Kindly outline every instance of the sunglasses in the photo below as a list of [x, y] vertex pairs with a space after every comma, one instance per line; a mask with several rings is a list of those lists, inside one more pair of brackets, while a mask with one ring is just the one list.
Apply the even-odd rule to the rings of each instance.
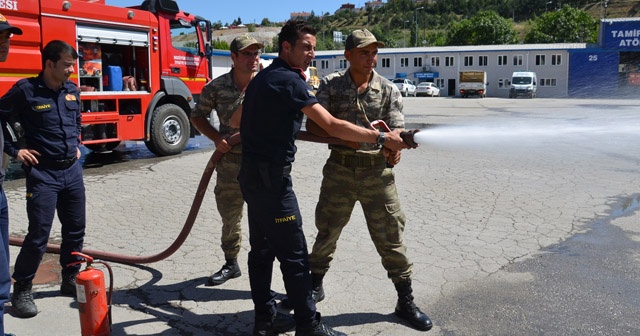
[[257, 57], [261, 55], [261, 53], [260, 51], [254, 52], [240, 51], [239, 54], [245, 57], [250, 58], [252, 57], [253, 58]]

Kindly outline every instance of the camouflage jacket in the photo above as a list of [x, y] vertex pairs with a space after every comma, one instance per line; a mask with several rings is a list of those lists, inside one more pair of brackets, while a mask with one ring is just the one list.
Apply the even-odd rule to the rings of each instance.
[[[218, 118], [220, 122], [219, 131], [223, 136], [227, 136], [239, 132], [239, 128], [234, 128], [229, 125], [231, 117], [242, 101], [244, 97], [244, 93], [237, 88], [234, 82], [233, 73], [233, 69], [227, 73], [219, 76], [206, 84], [202, 91], [198, 102], [192, 112], [191, 116], [208, 116], [212, 110], [216, 111]], [[241, 146], [234, 146], [233, 152], [239, 152]]]
[[[371, 122], [382, 119], [391, 129], [404, 128], [404, 117], [402, 112], [403, 106], [401, 94], [394, 84], [374, 71], [366, 91], [358, 95], [357, 88], [347, 70], [328, 75], [321, 80], [316, 96], [321, 105], [325, 108], [335, 117], [365, 128], [371, 128]], [[380, 150], [375, 144], [361, 143], [361, 149], [357, 150], [337, 145], [331, 145], [328, 147], [346, 154], [356, 152], [377, 154]]]

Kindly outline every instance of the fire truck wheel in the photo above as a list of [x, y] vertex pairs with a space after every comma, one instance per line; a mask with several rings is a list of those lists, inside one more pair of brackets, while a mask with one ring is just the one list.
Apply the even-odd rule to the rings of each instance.
[[159, 105], [154, 111], [151, 122], [150, 136], [150, 140], [144, 143], [150, 151], [159, 156], [165, 156], [178, 154], [182, 152], [186, 146], [188, 142], [190, 134], [190, 125], [186, 113], [178, 106], [174, 104]]

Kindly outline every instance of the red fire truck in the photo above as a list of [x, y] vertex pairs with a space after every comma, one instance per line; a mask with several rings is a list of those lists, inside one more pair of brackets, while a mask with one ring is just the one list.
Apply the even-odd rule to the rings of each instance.
[[79, 56], [76, 72], [71, 78], [81, 89], [82, 122], [83, 126], [82, 141], [87, 148], [94, 150], [114, 149], [121, 141], [143, 140], [150, 151], [160, 156], [182, 153], [192, 133], [188, 117], [203, 87], [212, 77], [211, 58], [211, 23], [204, 18], [180, 11], [175, 0], [144, 0], [140, 6], [126, 8], [107, 5], [104, 0], [0, 0], [0, 11], [13, 25], [21, 28], [25, 34], [11, 38], [11, 50], [7, 61], [0, 64], [0, 95], [5, 93], [20, 78], [36, 76], [41, 69], [41, 50], [46, 43], [54, 39], [63, 40], [77, 48]]

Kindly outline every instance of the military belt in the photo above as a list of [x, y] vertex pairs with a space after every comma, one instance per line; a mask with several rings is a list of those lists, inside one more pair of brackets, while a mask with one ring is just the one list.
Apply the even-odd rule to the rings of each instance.
[[330, 161], [337, 163], [345, 167], [352, 168], [363, 168], [380, 166], [385, 164], [385, 160], [384, 156], [380, 155], [346, 155], [342, 154], [332, 151], [329, 158]]

